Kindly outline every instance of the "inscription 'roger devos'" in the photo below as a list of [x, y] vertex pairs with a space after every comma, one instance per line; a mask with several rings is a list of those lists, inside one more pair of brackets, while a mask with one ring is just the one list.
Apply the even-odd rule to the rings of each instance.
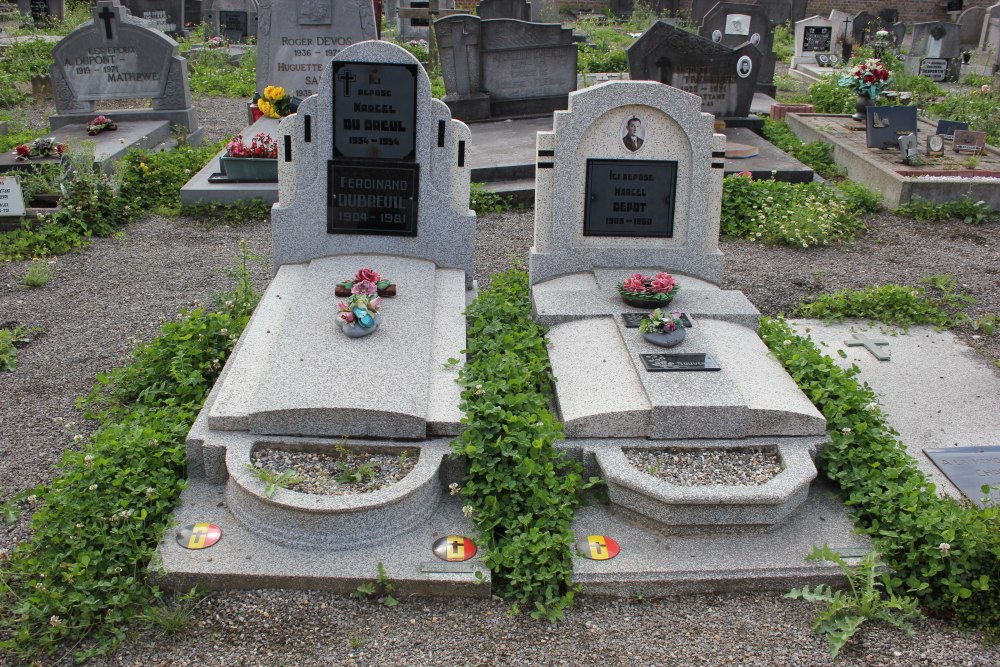
[[672, 238], [677, 172], [677, 161], [665, 161], [601, 159], [587, 159], [586, 204], [584, 235], [605, 236], [651, 237]]

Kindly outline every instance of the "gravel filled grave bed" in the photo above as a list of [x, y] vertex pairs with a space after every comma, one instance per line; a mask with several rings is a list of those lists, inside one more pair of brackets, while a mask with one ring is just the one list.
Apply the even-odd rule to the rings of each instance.
[[762, 485], [774, 478], [783, 468], [777, 450], [765, 448], [709, 449], [672, 448], [660, 450], [638, 449], [625, 450], [626, 459], [636, 468], [650, 475], [679, 486], [701, 486], [720, 485], [739, 486]]
[[349, 495], [371, 493], [402, 480], [415, 467], [419, 454], [417, 450], [405, 450], [398, 454], [358, 451], [340, 447], [333, 453], [283, 450], [275, 448], [259, 449], [252, 454], [251, 459], [255, 469], [268, 471], [275, 476], [288, 473], [293, 477], [284, 487], [296, 492], [319, 495]]

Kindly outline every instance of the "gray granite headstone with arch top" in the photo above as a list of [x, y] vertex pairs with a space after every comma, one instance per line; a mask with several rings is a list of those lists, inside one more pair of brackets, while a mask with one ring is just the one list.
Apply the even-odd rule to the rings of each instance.
[[64, 38], [53, 48], [52, 55], [54, 63], [50, 68], [57, 113], [49, 118], [52, 129], [68, 125], [87, 122], [96, 114], [98, 102], [140, 98], [152, 99], [152, 109], [101, 110], [120, 122], [131, 120], [162, 120], [187, 128], [189, 140], [199, 142], [201, 133], [189, 91], [186, 59], [180, 56], [177, 42], [158, 30], [150, 27], [146, 21], [131, 16], [118, 0], [98, 0], [93, 9], [94, 21], [80, 26]]

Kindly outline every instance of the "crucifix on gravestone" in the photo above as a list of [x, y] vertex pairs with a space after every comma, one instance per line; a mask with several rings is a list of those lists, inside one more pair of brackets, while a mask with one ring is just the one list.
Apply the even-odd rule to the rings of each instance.
[[865, 334], [853, 333], [853, 340], [845, 340], [844, 342], [848, 347], [863, 346], [876, 357], [879, 361], [885, 361], [890, 360], [890, 354], [879, 349], [879, 346], [888, 346], [889, 342], [884, 339], [870, 339]]
[[843, 34], [846, 36], [850, 36], [850, 24], [853, 22], [851, 16], [846, 16], [843, 22], [844, 26], [844, 30]]
[[446, 9], [441, 7], [441, 0], [429, 0], [428, 6], [419, 8], [411, 7], [402, 7], [397, 10], [397, 16], [401, 19], [422, 19], [427, 20], [430, 26], [428, 41], [428, 49], [429, 69], [432, 73], [437, 70], [438, 62], [437, 46], [433, 26], [434, 20], [457, 14], [467, 14], [469, 10], [453, 9]]
[[105, 30], [106, 39], [113, 39], [112, 22], [116, 14], [106, 5], [97, 16], [104, 22]]
[[351, 97], [351, 83], [357, 78], [349, 70], [344, 72], [339, 78], [344, 82], [344, 97]]

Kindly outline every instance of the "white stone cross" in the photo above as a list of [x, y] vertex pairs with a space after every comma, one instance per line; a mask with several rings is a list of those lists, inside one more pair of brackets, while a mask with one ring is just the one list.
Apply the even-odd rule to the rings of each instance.
[[887, 351], [883, 352], [878, 346], [888, 346], [889, 342], [884, 339], [870, 339], [865, 334], [853, 333], [853, 340], [845, 340], [844, 342], [848, 347], [863, 346], [870, 352], [880, 361], [885, 361], [890, 360], [890, 355]]

